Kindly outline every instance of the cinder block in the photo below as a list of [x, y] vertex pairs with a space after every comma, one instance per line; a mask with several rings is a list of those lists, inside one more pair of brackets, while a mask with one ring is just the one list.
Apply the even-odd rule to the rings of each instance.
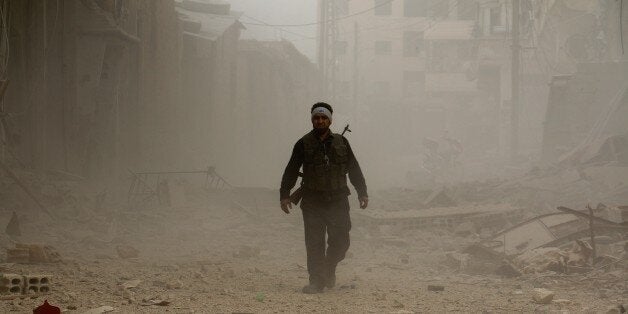
[[24, 283], [24, 278], [22, 275], [12, 274], [0, 274], [0, 294], [21, 294], [23, 290], [25, 282]]
[[25, 278], [25, 287], [24, 292], [28, 294], [37, 293], [46, 293], [50, 292], [51, 288], [51, 275], [26, 275]]

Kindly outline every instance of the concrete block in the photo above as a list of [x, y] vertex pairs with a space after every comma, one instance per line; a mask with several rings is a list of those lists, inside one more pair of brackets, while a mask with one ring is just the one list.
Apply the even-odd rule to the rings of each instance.
[[26, 275], [25, 278], [25, 285], [24, 292], [28, 294], [37, 293], [49, 293], [51, 289], [51, 275]]
[[14, 274], [0, 274], [0, 294], [21, 294], [23, 290], [24, 284], [24, 277], [20, 275]]
[[551, 303], [555, 295], [556, 294], [552, 291], [547, 289], [541, 288], [534, 288], [532, 292], [532, 296], [534, 301], [539, 304], [547, 304]]

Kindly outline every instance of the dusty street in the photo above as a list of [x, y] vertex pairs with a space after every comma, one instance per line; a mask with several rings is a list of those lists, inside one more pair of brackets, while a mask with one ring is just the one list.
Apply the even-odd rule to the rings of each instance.
[[[299, 291], [307, 281], [301, 215], [297, 208], [289, 216], [271, 205], [274, 194], [269, 194], [265, 201], [257, 201], [257, 207], [235, 206], [221, 195], [183, 208], [155, 208], [94, 213], [92, 218], [66, 216], [53, 226], [40, 222], [46, 218], [36, 213], [20, 215], [22, 223], [22, 242], [33, 243], [39, 239], [56, 248], [62, 256], [62, 262], [47, 264], [2, 264], [2, 273], [47, 274], [52, 276], [52, 293], [43, 296], [1, 301], [0, 311], [29, 313], [45, 299], [69, 313], [83, 313], [91, 309], [98, 313], [109, 311], [116, 313], [278, 313], [312, 312], [391, 313], [438, 312], [604, 312], [628, 301], [627, 275], [624, 269], [569, 275], [553, 273], [529, 274], [514, 278], [503, 278], [497, 275], [464, 273], [446, 263], [447, 254], [461, 249], [478, 239], [472, 237], [457, 237], [445, 230], [395, 230], [391, 228], [368, 228], [361, 224], [356, 206], [352, 207], [353, 224], [352, 243], [348, 258], [339, 265], [337, 287], [316, 295], [305, 295]], [[532, 298], [532, 288], [543, 287], [555, 292], [554, 300], [548, 305], [537, 304]], [[118, 245], [130, 246], [139, 250], [139, 258], [121, 259], [115, 250]], [[428, 285], [444, 286], [444, 291], [428, 291]], [[10, 246], [10, 241], [6, 237], [3, 245]]]

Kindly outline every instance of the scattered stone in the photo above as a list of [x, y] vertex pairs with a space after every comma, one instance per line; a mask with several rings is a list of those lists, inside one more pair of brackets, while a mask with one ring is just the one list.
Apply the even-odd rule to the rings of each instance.
[[124, 289], [129, 289], [136, 288], [141, 282], [141, 280], [137, 279], [135, 280], [133, 280], [127, 281], [121, 284], [121, 287]]
[[553, 291], [547, 289], [541, 288], [534, 288], [532, 292], [532, 296], [534, 301], [539, 304], [547, 304], [551, 303], [555, 294]]
[[441, 285], [428, 285], [427, 288], [428, 291], [444, 291], [445, 287]]
[[397, 308], [404, 308], [405, 306], [404, 304], [397, 300], [393, 300], [393, 304], [392, 307]]
[[100, 314], [105, 313], [112, 312], [116, 309], [114, 307], [108, 306], [102, 306], [100, 307], [91, 309], [85, 312], [82, 313], [85, 314]]
[[119, 245], [115, 247], [119, 257], [123, 259], [135, 258], [139, 257], [139, 251], [133, 247], [132, 247], [128, 245]]
[[626, 308], [622, 305], [617, 305], [619, 306], [614, 306], [607, 308], [606, 314], [622, 314], [626, 313]]
[[402, 264], [408, 264], [409, 262], [409, 255], [404, 253], [399, 256], [399, 262]]
[[152, 285], [156, 287], [165, 288], [166, 286], [166, 282], [161, 280], [154, 280], [152, 283]]
[[144, 299], [140, 304], [140, 305], [145, 306], [166, 306], [170, 304], [172, 302], [168, 301], [159, 299]]
[[170, 282], [167, 282], [166, 284], [166, 288], [169, 289], [180, 289], [183, 287], [183, 283], [179, 280], [174, 280]]
[[122, 294], [123, 298], [128, 302], [128, 304], [134, 303], [136, 300], [134, 296], [133, 292], [132, 292], [128, 290], [124, 290]]
[[561, 305], [567, 305], [571, 303], [571, 301], [567, 299], [557, 299], [552, 301], [552, 303], [558, 304]]

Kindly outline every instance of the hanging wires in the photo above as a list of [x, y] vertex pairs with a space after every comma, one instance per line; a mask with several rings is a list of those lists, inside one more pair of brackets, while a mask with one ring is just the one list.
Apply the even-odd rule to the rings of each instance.
[[[323, 22], [310, 22], [312, 23], [294, 24], [279, 24], [257, 23], [243, 23], [246, 25], [264, 26], [273, 27], [297, 27], [312, 26], [321, 24]], [[372, 7], [355, 13], [339, 17], [334, 20], [339, 21], [360, 15], [374, 10], [385, 5], [391, 4], [394, 0], [388, 0]]]

